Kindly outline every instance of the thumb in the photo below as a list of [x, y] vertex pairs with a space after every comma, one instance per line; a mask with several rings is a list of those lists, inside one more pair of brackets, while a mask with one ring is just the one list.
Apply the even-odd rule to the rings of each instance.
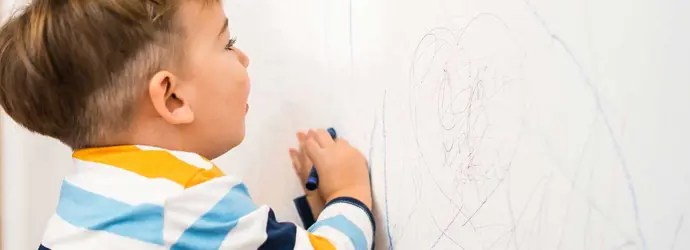
[[314, 138], [308, 138], [305, 142], [305, 147], [307, 156], [308, 156], [315, 165], [319, 165], [321, 163], [322, 155], [322, 149], [318, 143]]

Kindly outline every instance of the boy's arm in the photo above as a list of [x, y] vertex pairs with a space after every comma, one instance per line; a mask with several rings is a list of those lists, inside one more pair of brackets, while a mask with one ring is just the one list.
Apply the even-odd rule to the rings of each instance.
[[275, 219], [271, 210], [270, 213], [267, 230], [267, 238], [260, 249], [284, 249], [280, 246], [294, 246], [295, 249], [373, 249], [373, 243], [375, 227], [375, 223], [371, 211], [361, 202], [355, 199], [348, 197], [341, 197], [333, 200], [327, 204], [317, 221], [306, 230], [298, 227], [291, 223], [279, 223]]
[[370, 210], [360, 201], [346, 197], [337, 198], [329, 202], [314, 225], [307, 230], [299, 227], [292, 223], [278, 222], [272, 210], [268, 206], [256, 207], [249, 196], [244, 184], [230, 177], [221, 177], [188, 189], [178, 196], [165, 201], [164, 243], [172, 249], [284, 249], [373, 249], [374, 221]]

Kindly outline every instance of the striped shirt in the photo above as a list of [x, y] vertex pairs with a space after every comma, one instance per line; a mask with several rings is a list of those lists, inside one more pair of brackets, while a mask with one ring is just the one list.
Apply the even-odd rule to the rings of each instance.
[[276, 221], [274, 213], [268, 206], [256, 206], [252, 201], [246, 187], [239, 179], [224, 175], [222, 171], [210, 161], [196, 154], [142, 146], [121, 146], [76, 151], [73, 155], [77, 173], [67, 177], [62, 184], [59, 202], [56, 213], [49, 221], [40, 249], [53, 250], [103, 249], [170, 250], [187, 249], [354, 249], [361, 250], [373, 248], [374, 221], [370, 210], [359, 201], [348, 197], [342, 197], [329, 202], [314, 224], [307, 230], [290, 223]]

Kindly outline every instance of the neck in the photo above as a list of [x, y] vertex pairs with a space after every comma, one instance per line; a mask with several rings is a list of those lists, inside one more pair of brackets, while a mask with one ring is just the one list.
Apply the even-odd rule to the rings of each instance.
[[152, 146], [165, 149], [179, 151], [193, 152], [194, 150], [186, 146], [185, 139], [183, 135], [184, 128], [177, 127], [170, 124], [158, 117], [151, 117], [145, 118], [141, 117], [134, 120], [129, 128], [125, 131], [114, 135], [106, 140], [105, 146], [126, 145], [141, 145]]

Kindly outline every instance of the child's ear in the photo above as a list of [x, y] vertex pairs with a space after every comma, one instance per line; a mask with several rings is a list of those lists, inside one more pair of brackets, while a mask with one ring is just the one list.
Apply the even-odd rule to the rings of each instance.
[[181, 85], [176, 77], [170, 71], [159, 71], [151, 79], [148, 86], [150, 98], [154, 108], [161, 117], [171, 124], [177, 125], [180, 124], [188, 124], [194, 121], [194, 114], [190, 105], [191, 96], [190, 90]]

